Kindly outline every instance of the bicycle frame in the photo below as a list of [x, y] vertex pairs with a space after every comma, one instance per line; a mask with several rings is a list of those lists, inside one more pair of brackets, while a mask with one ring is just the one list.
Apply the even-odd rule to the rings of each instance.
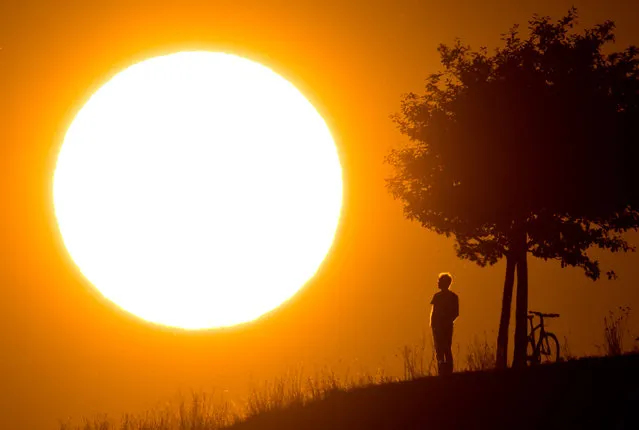
[[[546, 332], [545, 331], [544, 321], [543, 316], [539, 316], [541, 322], [536, 326], [534, 326], [534, 314], [528, 317], [530, 325], [530, 333], [528, 337], [528, 342], [532, 345], [533, 349], [533, 356], [537, 355], [541, 344], [541, 340]], [[539, 335], [537, 339], [535, 339], [535, 333], [539, 330]]]
[[[554, 361], [560, 361], [559, 343], [556, 337], [553, 333], [545, 331], [545, 318], [557, 318], [560, 314], [545, 314], [540, 312], [530, 311], [527, 317], [529, 321], [529, 328], [530, 332], [527, 338], [528, 343], [532, 349], [531, 353], [526, 355], [530, 364], [538, 364], [549, 360]], [[539, 317], [539, 324], [535, 325], [534, 320], [535, 316]]]

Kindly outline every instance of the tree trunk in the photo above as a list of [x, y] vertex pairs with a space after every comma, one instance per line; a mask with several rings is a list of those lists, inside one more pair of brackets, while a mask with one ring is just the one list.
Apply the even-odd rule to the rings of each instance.
[[512, 298], [513, 292], [516, 261], [511, 255], [507, 254], [506, 257], [506, 272], [503, 295], [502, 302], [502, 306], [497, 344], [496, 367], [499, 369], [505, 369], [508, 364], [508, 347], [509, 325], [511, 314]]
[[516, 323], [515, 331], [513, 367], [521, 368], [526, 366], [527, 359], [528, 301], [528, 282], [527, 259], [527, 235], [524, 231], [518, 239], [516, 248], [517, 280], [516, 311], [515, 319]]

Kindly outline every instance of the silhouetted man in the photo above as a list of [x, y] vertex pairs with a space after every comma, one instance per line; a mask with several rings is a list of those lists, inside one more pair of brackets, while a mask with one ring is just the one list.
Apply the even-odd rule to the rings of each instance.
[[438, 278], [438, 287], [441, 291], [437, 292], [433, 297], [431, 303], [432, 307], [430, 323], [432, 330], [435, 349], [438, 365], [438, 374], [443, 375], [452, 373], [453, 369], [452, 342], [454, 320], [459, 316], [459, 305], [458, 296], [449, 289], [452, 282], [452, 276], [448, 273], [441, 273]]

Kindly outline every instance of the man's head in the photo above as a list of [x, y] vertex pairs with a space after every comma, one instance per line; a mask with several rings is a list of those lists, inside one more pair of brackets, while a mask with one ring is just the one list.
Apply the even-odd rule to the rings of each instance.
[[444, 272], [439, 274], [438, 279], [438, 285], [439, 289], [444, 290], [448, 290], [450, 286], [452, 283], [452, 277], [449, 272]]

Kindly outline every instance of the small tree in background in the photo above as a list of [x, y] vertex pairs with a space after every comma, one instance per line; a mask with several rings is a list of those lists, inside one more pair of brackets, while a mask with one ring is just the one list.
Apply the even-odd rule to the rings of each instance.
[[639, 228], [639, 176], [634, 172], [639, 153], [639, 50], [633, 47], [606, 55], [601, 51], [605, 44], [614, 41], [614, 22], [608, 21], [579, 33], [573, 32], [577, 11], [573, 9], [556, 23], [547, 17], [534, 16], [529, 23], [527, 37], [522, 39], [516, 26], [502, 38], [505, 45], [490, 55], [484, 47], [476, 51], [458, 41], [452, 46], [440, 45], [438, 49], [443, 70], [428, 77], [425, 92], [420, 95], [409, 93], [403, 97], [400, 112], [392, 117], [401, 133], [409, 137], [410, 144], [391, 151], [386, 160], [394, 167], [394, 174], [386, 180], [389, 191], [402, 202], [405, 216], [436, 233], [454, 237], [458, 256], [485, 267], [506, 258], [506, 271], [497, 349], [497, 367], [507, 366], [508, 327], [515, 275], [517, 283], [514, 366], [526, 366], [528, 291], [527, 255], [560, 261], [561, 266], [581, 267], [587, 277], [597, 280], [601, 273], [598, 261], [586, 252], [592, 245], [613, 252], [632, 250], [631, 246], [622, 236], [627, 230]]

